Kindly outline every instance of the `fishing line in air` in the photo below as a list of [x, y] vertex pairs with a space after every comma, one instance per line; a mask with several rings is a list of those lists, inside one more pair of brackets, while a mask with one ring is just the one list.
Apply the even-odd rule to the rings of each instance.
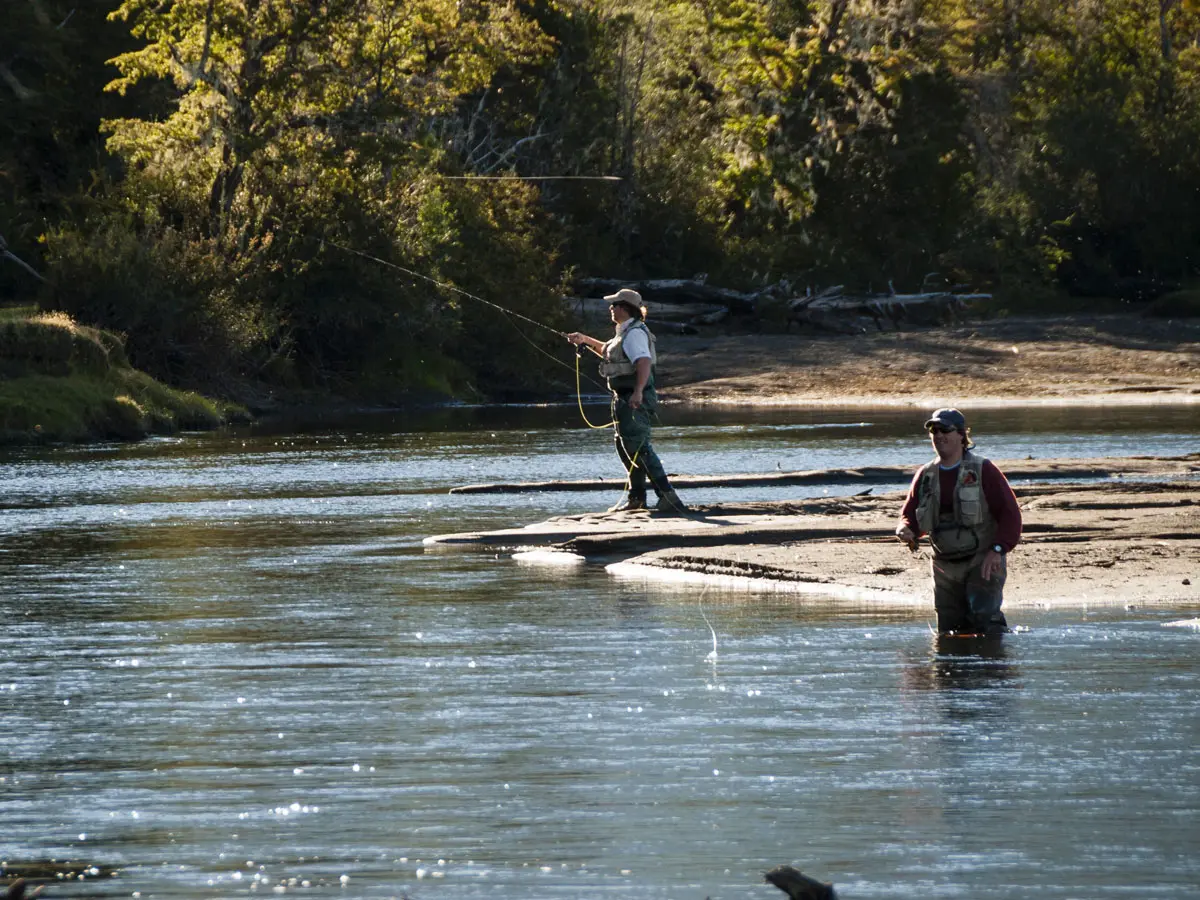
[[[327, 243], [338, 249], [396, 270], [415, 278], [423, 280], [440, 288], [454, 292], [493, 308], [502, 313], [521, 337], [538, 352], [558, 365], [571, 369], [570, 365], [545, 350], [530, 339], [512, 319], [517, 318], [543, 329], [547, 330], [560, 337], [566, 338], [567, 334], [535, 319], [473, 294], [452, 284], [440, 281], [424, 274], [349, 246], [344, 245], [329, 238], [321, 238], [321, 244]], [[578, 363], [578, 359], [576, 364], [577, 382], [577, 393], [580, 393]], [[588, 377], [588, 380], [600, 387], [599, 383]], [[593, 427], [610, 427], [606, 425]]]
[[702, 602], [709, 586], [706, 583], [697, 599], [697, 604], [702, 617], [709, 629], [712, 637], [712, 651], [705, 657], [706, 661], [715, 662], [718, 656], [718, 642], [715, 630], [708, 619], [703, 607]]
[[[521, 337], [537, 351], [559, 365], [570, 368], [569, 365], [541, 348], [525, 334], [513, 319], [519, 319], [546, 330], [562, 338], [567, 338], [567, 333], [525, 315], [473, 294], [452, 284], [443, 282], [395, 263], [327, 238], [321, 238], [322, 244], [327, 243], [338, 249], [399, 271], [411, 277], [423, 280], [440, 288], [451, 291], [495, 309], [503, 314]], [[576, 376], [577, 399], [581, 416], [588, 428], [601, 429], [613, 427], [617, 424], [614, 420], [602, 425], [596, 425], [589, 421], [583, 409], [581, 383], [582, 374], [580, 370], [581, 353], [577, 353], [574, 367]], [[632, 476], [632, 469], [627, 474], [626, 491]], [[593, 348], [587, 347], [594, 354], [600, 356]], [[589, 377], [593, 384], [600, 385]], [[636, 453], [633, 458], [636, 466]]]
[[452, 291], [491, 307], [509, 316], [515, 317], [565, 338], [567, 334], [544, 323], [473, 294], [449, 283], [441, 282], [431, 277], [351, 247], [343, 245], [328, 238], [322, 238], [322, 242], [327, 243], [341, 250], [375, 262], [402, 272], [412, 277], [421, 279], [441, 288]]
[[444, 176], [442, 180], [483, 181], [587, 181], [618, 182], [624, 179], [619, 176], [582, 176], [560, 175], [534, 176], [503, 175], [499, 176], [472, 175], [462, 176]]

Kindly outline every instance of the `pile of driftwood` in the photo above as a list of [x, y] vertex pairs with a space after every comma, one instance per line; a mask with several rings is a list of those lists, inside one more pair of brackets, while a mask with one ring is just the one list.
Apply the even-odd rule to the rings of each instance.
[[948, 290], [925, 290], [910, 294], [889, 293], [869, 296], [845, 296], [842, 285], [788, 300], [787, 327], [798, 324], [838, 333], [859, 334], [872, 330], [897, 329], [905, 325], [934, 325], [957, 321], [970, 303], [990, 299], [991, 294], [965, 293]]
[[698, 333], [698, 326], [718, 324], [732, 317], [766, 317], [765, 309], [777, 310], [785, 331], [794, 326], [845, 334], [860, 334], [872, 330], [897, 329], [906, 325], [933, 325], [956, 321], [971, 302], [989, 299], [991, 295], [967, 292], [963, 286], [947, 286], [936, 273], [930, 273], [917, 293], [902, 294], [890, 289], [888, 293], [857, 296], [845, 294], [842, 284], [817, 291], [806, 289], [803, 294], [787, 282], [779, 282], [757, 291], [743, 292], [708, 285], [703, 278], [630, 281], [596, 278], [579, 279], [574, 283], [578, 296], [565, 299], [584, 322], [608, 320], [608, 304], [601, 298], [624, 287], [640, 291], [649, 308], [648, 321], [657, 332]]
[[755, 313], [758, 294], [741, 292], [707, 285], [703, 279], [664, 279], [633, 281], [593, 278], [577, 279], [574, 285], [577, 296], [564, 299], [584, 322], [609, 321], [609, 306], [602, 298], [622, 288], [632, 288], [641, 294], [648, 307], [647, 321], [656, 332], [693, 334], [698, 332], [697, 326], [718, 324], [732, 315], [750, 316]]

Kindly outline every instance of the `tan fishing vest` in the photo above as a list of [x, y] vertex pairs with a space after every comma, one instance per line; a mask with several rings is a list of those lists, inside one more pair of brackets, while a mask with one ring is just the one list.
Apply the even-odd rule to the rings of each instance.
[[[624, 338], [634, 329], [645, 331], [648, 341], [652, 374], [656, 365], [656, 338], [643, 321], [637, 321], [627, 327], [618, 335], [605, 344], [602, 359], [599, 365], [599, 374], [609, 380], [611, 389], [632, 389], [635, 385], [636, 366], [626, 355], [623, 348]], [[653, 378], [648, 384], [653, 384]]]
[[941, 509], [939, 460], [935, 459], [923, 467], [919, 476], [916, 521], [921, 532], [928, 534], [937, 558], [949, 560], [968, 559], [993, 544], [996, 524], [990, 512], [982, 483], [982, 468], [987, 459], [966, 451], [959, 465], [951, 515], [942, 516]]

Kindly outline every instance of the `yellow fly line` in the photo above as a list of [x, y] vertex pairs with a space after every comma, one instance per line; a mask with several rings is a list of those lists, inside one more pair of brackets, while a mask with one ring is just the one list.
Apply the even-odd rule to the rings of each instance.
[[[615, 428], [617, 424], [616, 420], [611, 420], [607, 423], [599, 425], [592, 423], [586, 415], [582, 402], [580, 363], [582, 355], [577, 353], [575, 366], [578, 407], [582, 418], [587, 427], [598, 430], [610, 428]], [[630, 489], [633, 470], [637, 463], [637, 457], [641, 449], [641, 445], [630, 458], [630, 466], [624, 488], [626, 494]]]
[[[339, 243], [327, 238], [322, 238], [322, 243], [328, 243], [338, 249], [369, 260], [386, 267], [394, 269], [412, 277], [421, 279], [443, 289], [452, 291], [493, 308], [506, 315], [511, 322], [513, 317], [550, 331], [561, 337], [566, 337], [565, 333], [544, 323], [473, 294], [449, 283], [441, 282], [431, 277], [404, 267], [390, 261]], [[575, 372], [578, 404], [582, 419], [589, 428], [599, 430], [617, 426], [616, 420], [598, 426], [588, 420], [582, 404], [581, 376], [580, 367], [581, 353], [576, 353]], [[632, 468], [636, 466], [637, 457], [641, 446], [631, 457], [631, 470], [627, 473], [626, 490], [628, 491], [631, 482]], [[551, 356], [530, 340], [518, 327], [517, 332], [541, 353]], [[6, 251], [1, 256], [11, 256], [0, 237], [0, 251]], [[609, 176], [596, 178], [596, 180], [619, 180], [621, 179]], [[556, 363], [566, 366], [561, 360], [550, 356]], [[594, 355], [601, 356], [593, 348], [587, 347]]]
[[616, 420], [600, 425], [591, 423], [587, 417], [582, 404], [581, 381], [580, 362], [581, 358], [581, 354], [577, 353], [576, 358], [575, 370], [577, 391], [577, 400], [580, 413], [583, 420], [588, 427], [594, 429], [604, 429], [617, 426]]

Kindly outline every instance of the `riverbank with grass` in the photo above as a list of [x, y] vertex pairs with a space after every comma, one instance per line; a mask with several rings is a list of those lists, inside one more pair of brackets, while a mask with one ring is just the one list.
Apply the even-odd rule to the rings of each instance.
[[191, 392], [175, 390], [129, 365], [119, 335], [81, 325], [61, 313], [38, 313], [31, 306], [0, 311], [0, 444], [134, 440], [155, 434], [171, 434], [181, 431], [210, 429], [249, 417], [244, 409]]
[[[760, 407], [914, 407], [924, 411], [950, 404], [965, 409], [1020, 405], [1091, 406], [1200, 405], [1200, 316], [1174, 318], [1141, 314], [1008, 315], [992, 310], [987, 316], [942, 326], [916, 326], [856, 335], [821, 333], [770, 333], [725, 325], [705, 326], [698, 334], [678, 335], [664, 329], [658, 340], [658, 383], [667, 422], [672, 404]], [[32, 307], [0, 310], [0, 443], [131, 439], [186, 430], [201, 430], [250, 418], [242, 406], [171, 388], [130, 366], [119, 336], [79, 324], [62, 314], [39, 313]], [[396, 408], [397, 394], [383, 386], [354, 391], [353, 398], [280, 384], [240, 384], [235, 396], [259, 414], [284, 416], [321, 409], [334, 416], [360, 409]], [[575, 385], [564, 380], [546, 392], [521, 398], [536, 401], [574, 399]], [[450, 400], [447, 394], [431, 392], [421, 398], [426, 406]], [[590, 359], [582, 374], [598, 387]]]

